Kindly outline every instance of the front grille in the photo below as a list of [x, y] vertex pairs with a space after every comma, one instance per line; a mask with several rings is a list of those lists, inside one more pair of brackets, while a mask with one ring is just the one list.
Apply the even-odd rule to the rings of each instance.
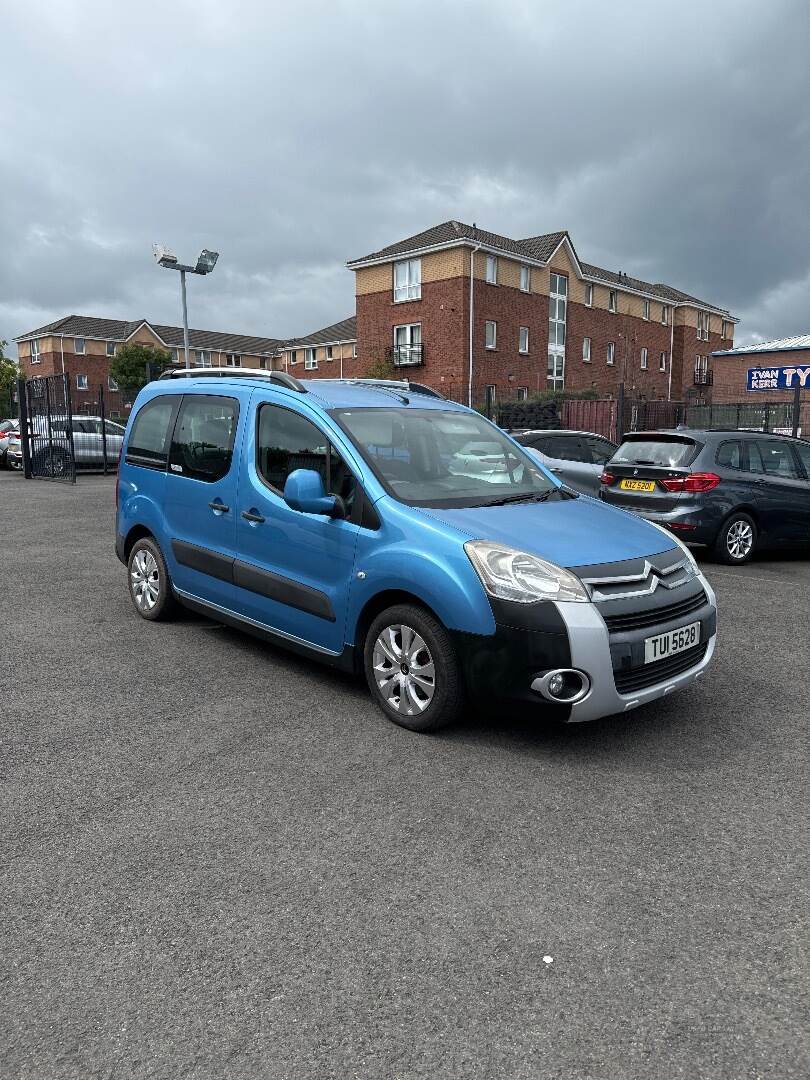
[[617, 691], [623, 694], [629, 694], [665, 681], [684, 672], [700, 663], [706, 655], [709, 643], [704, 643], [674, 656], [626, 671], [614, 672], [614, 678]]
[[654, 609], [603, 617], [610, 633], [616, 633], [630, 631], [665, 623], [687, 615], [703, 606], [708, 601], [705, 592], [702, 588], [698, 594], [681, 601]]

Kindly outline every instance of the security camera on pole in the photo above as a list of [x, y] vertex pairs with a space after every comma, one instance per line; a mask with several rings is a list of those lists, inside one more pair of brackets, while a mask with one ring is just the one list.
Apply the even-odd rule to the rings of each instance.
[[188, 319], [187, 313], [186, 282], [185, 276], [187, 272], [200, 275], [206, 275], [212, 272], [218, 259], [218, 253], [207, 249], [202, 250], [195, 265], [180, 264], [175, 253], [163, 244], [154, 244], [153, 249], [153, 254], [157, 263], [164, 268], [180, 271], [182, 311], [183, 319], [185, 367], [190, 368]]

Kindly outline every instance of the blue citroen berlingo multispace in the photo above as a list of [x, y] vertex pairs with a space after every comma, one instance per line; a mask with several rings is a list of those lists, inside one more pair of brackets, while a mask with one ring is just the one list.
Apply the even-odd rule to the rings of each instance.
[[716, 632], [715, 596], [686, 548], [660, 527], [564, 487], [505, 433], [475, 412], [416, 384], [355, 380], [297, 380], [282, 371], [172, 370], [138, 394], [127, 429], [119, 471], [116, 551], [128, 569], [129, 591], [137, 613], [148, 620], [164, 619], [180, 604], [347, 670], [363, 670], [373, 697], [388, 718], [415, 731], [431, 731], [457, 717], [468, 697], [532, 702], [559, 720], [581, 721], [628, 710], [693, 682], [711, 662]]

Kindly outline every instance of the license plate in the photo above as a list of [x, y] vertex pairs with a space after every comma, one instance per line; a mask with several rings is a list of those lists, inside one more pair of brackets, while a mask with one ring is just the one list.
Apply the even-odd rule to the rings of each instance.
[[655, 489], [655, 481], [645, 481], [629, 479], [622, 479], [619, 484], [619, 488], [623, 490], [646, 492], [653, 492]]
[[691, 648], [698, 644], [700, 640], [700, 622], [698, 621], [681, 628], [645, 639], [645, 664], [654, 662], [676, 654]]

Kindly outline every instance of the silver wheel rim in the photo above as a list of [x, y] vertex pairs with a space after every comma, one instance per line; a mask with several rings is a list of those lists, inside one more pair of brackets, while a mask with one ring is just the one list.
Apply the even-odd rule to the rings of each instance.
[[373, 664], [374, 676], [380, 693], [387, 704], [396, 712], [410, 716], [422, 714], [431, 703], [435, 690], [435, 666], [429, 650], [423, 638], [411, 627], [401, 624], [394, 624], [385, 628], [377, 638], [373, 651]]
[[733, 558], [738, 559], [746, 557], [751, 551], [753, 544], [753, 528], [749, 523], [741, 520], [734, 522], [728, 529], [726, 537], [726, 544], [729, 555]]
[[139, 610], [143, 612], [151, 611], [159, 599], [160, 591], [159, 570], [155, 559], [151, 552], [142, 548], [135, 553], [131, 567], [131, 588], [134, 601]]

